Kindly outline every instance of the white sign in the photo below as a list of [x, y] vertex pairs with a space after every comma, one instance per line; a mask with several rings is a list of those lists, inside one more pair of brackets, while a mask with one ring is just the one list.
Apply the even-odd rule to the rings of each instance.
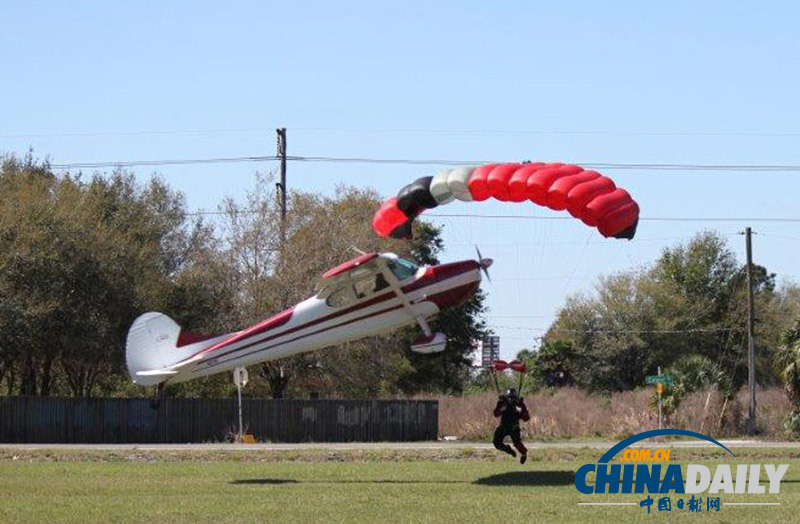
[[243, 387], [247, 385], [248, 379], [248, 373], [246, 368], [241, 367], [237, 368], [233, 371], [233, 380], [237, 387]]

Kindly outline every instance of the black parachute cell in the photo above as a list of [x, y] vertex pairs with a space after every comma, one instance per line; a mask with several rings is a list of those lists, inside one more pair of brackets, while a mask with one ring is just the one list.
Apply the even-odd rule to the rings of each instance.
[[412, 231], [413, 220], [408, 220], [401, 225], [393, 229], [390, 236], [397, 239], [409, 239], [413, 238]]
[[413, 218], [419, 215], [423, 210], [435, 208], [438, 204], [430, 192], [430, 185], [433, 177], [429, 176], [420, 178], [402, 188], [397, 195], [397, 205], [408, 217]]

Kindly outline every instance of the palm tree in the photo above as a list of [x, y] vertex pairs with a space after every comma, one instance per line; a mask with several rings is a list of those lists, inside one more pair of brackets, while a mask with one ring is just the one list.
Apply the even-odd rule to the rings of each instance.
[[703, 432], [706, 417], [712, 393], [715, 389], [723, 395], [723, 405], [721, 409], [717, 425], [717, 432], [721, 431], [727, 412], [728, 405], [734, 396], [731, 377], [726, 373], [721, 365], [704, 356], [698, 355], [690, 355], [677, 361], [669, 371], [676, 379], [670, 399], [673, 409], [677, 408], [677, 405], [684, 396], [692, 392], [706, 388], [708, 391], [704, 405], [703, 415], [701, 422], [700, 432]]
[[783, 334], [774, 362], [777, 370], [782, 380], [792, 406], [792, 410], [786, 422], [787, 429], [793, 433], [800, 433], [800, 319], [795, 326]]

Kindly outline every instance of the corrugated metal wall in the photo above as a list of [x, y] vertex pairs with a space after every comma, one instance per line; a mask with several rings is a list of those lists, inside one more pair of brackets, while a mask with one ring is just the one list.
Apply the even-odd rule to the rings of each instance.
[[[226, 440], [238, 430], [238, 413], [236, 399], [164, 399], [158, 411], [151, 409], [149, 399], [100, 399], [21, 397], [0, 397], [0, 443], [194, 443]], [[437, 439], [438, 430], [438, 402], [393, 400], [379, 401], [242, 399], [244, 427], [259, 440], [277, 442], [418, 441]]]

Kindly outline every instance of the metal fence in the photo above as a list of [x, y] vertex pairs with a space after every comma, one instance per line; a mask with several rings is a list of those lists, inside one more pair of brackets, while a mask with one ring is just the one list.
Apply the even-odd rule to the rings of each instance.
[[[238, 412], [236, 399], [164, 399], [158, 410], [151, 409], [149, 399], [99, 399], [29, 397], [0, 397], [0, 443], [197, 443], [229, 440], [238, 430]], [[260, 441], [283, 442], [415, 441], [436, 440], [438, 431], [438, 401], [374, 400], [370, 401], [242, 399], [244, 427]]]

